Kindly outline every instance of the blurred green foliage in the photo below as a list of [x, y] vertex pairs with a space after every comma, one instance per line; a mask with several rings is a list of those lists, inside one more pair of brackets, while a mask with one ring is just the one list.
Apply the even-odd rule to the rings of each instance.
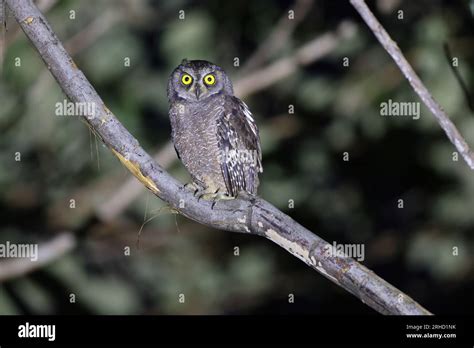
[[[57, 232], [70, 231], [78, 236], [76, 249], [45, 267], [30, 274], [0, 284], [0, 314], [35, 313], [159, 314], [282, 313], [373, 313], [367, 307], [270, 242], [253, 237], [212, 230], [166, 211], [162, 202], [145, 191], [111, 222], [97, 220], [96, 213], [129, 178], [129, 174], [78, 118], [54, 115], [55, 104], [65, 98], [33, 48], [9, 17], [6, 50], [0, 88], [0, 241], [48, 242]], [[473, 270], [474, 176], [461, 159], [453, 161], [454, 148], [424, 105], [419, 119], [380, 116], [380, 103], [387, 101], [419, 101], [390, 58], [347, 2], [316, 0], [280, 50], [270, 53], [270, 62], [263, 62], [256, 70], [294, 53], [295, 49], [321, 34], [333, 31], [343, 20], [357, 23], [358, 29], [353, 39], [341, 42], [334, 51], [265, 89], [245, 97], [260, 126], [265, 170], [261, 178], [260, 195], [329, 242], [366, 244], [365, 264], [435, 313], [466, 313], [474, 304]], [[46, 15], [61, 41], [66, 43], [79, 34], [81, 49], [73, 55], [76, 63], [85, 73], [111, 110], [150, 153], [155, 153], [169, 141], [166, 89], [168, 75], [183, 58], [206, 59], [224, 67], [235, 81], [245, 76], [233, 64], [234, 57], [240, 57], [241, 67], [272, 31], [290, 6], [292, 2], [146, 1], [84, 1], [56, 1]], [[454, 56], [459, 59], [459, 70], [473, 94], [474, 70], [472, 1], [380, 0], [369, 3], [433, 94], [449, 114], [469, 143], [474, 144], [474, 116], [444, 54], [443, 43], [448, 43]], [[182, 165], [175, 161], [168, 171], [185, 183], [189, 178]], [[144, 226], [137, 248], [137, 237], [144, 218], [158, 215]], [[295, 115], [288, 115], [289, 104], [295, 105]], [[70, 199], [76, 199], [76, 209], [69, 209]], [[288, 294], [295, 294], [295, 303], [288, 303]], [[342, 66], [344, 56], [350, 59], [349, 67]], [[185, 20], [179, 20], [179, 10], [185, 10]], [[343, 161], [343, 152], [349, 152], [350, 161]], [[397, 207], [399, 198], [404, 200], [403, 210]], [[124, 66], [124, 58], [130, 58], [130, 67]], [[15, 161], [16, 152], [21, 153], [21, 162]], [[185, 294], [185, 303], [179, 301], [179, 294]], [[75, 19], [69, 19], [71, 9], [75, 11]], [[401, 8], [405, 18], [396, 18]], [[21, 58], [21, 66], [14, 66], [17, 58]], [[123, 255], [128, 246], [132, 255]]]

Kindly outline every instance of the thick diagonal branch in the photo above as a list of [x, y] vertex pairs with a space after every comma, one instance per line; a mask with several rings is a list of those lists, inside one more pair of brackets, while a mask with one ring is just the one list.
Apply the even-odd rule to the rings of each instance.
[[199, 201], [152, 159], [105, 105], [92, 86], [67, 53], [42, 14], [38, 10], [30, 0], [6, 0], [15, 17], [70, 100], [74, 102], [93, 103], [95, 111], [94, 115], [89, 115], [83, 118], [92, 129], [131, 172], [138, 179], [151, 191], [166, 202], [174, 209], [185, 216], [200, 223], [223, 230], [254, 234], [268, 238], [338, 285], [355, 295], [362, 301], [379, 312], [386, 314], [431, 314], [403, 292], [397, 289], [351, 258], [343, 256], [329, 255], [330, 245], [267, 202], [259, 198], [253, 199], [238, 199], [217, 203], [213, 210], [210, 202]]

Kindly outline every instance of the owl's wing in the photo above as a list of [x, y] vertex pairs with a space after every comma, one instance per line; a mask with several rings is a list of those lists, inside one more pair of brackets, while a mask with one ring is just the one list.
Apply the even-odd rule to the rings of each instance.
[[228, 191], [230, 195], [236, 196], [239, 191], [245, 191], [251, 194], [256, 194], [259, 182], [258, 177], [258, 173], [263, 171], [262, 162], [262, 156], [258, 129], [250, 111], [246, 104], [239, 99], [233, 96], [228, 98], [224, 104], [223, 116], [219, 118], [218, 125], [218, 143], [221, 154], [220, 164], [225, 183]]

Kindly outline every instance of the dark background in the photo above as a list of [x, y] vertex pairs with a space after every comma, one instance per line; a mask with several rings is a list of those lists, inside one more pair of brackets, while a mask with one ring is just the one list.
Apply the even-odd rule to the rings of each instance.
[[[39, 1], [55, 32], [109, 107], [150, 154], [161, 152], [159, 162], [184, 183], [190, 179], [168, 145], [170, 130], [166, 92], [167, 76], [183, 58], [209, 60], [223, 67], [235, 82], [257, 75], [273, 63], [295, 55], [299, 48], [314, 38], [323, 36], [335, 47], [266, 87], [251, 92], [236, 88], [253, 113], [261, 131], [264, 172], [261, 178], [260, 195], [330, 243], [362, 243], [365, 247], [365, 265], [436, 314], [471, 313], [474, 303], [474, 279], [473, 238], [474, 176], [462, 159], [452, 161], [455, 149], [427, 109], [421, 105], [421, 118], [380, 116], [380, 103], [385, 101], [418, 102], [418, 98], [379, 43], [347, 1], [133, 1], [129, 0], [71, 1]], [[52, 244], [66, 236], [72, 241], [66, 252], [52, 250], [52, 262], [22, 275], [5, 278], [0, 285], [0, 314], [246, 314], [261, 313], [374, 314], [373, 310], [271, 242], [260, 238], [211, 229], [170, 213], [159, 199], [143, 190], [135, 197], [131, 188], [119, 197], [113, 194], [135, 180], [77, 117], [55, 115], [55, 104], [65, 97], [12, 17], [8, 18], [0, 93], [0, 242]], [[444, 46], [460, 61], [457, 70], [470, 92], [474, 89], [473, 3], [469, 1], [423, 1], [377, 0], [368, 3], [433, 94], [471, 145], [474, 139], [474, 115], [469, 100], [455, 76]], [[258, 64], [245, 66], [254, 53], [276, 30], [280, 28]], [[298, 8], [294, 29], [286, 18], [288, 10]], [[350, 37], [342, 40], [337, 34], [342, 22]], [[104, 217], [118, 203], [126, 207]], [[153, 217], [144, 227], [137, 242], [142, 221]], [[288, 294], [295, 294], [295, 303], [288, 303]], [[178, 19], [180, 9], [185, 11], [185, 20]], [[288, 105], [294, 105], [295, 114], [288, 114]], [[130, 67], [123, 66], [125, 57], [130, 57]], [[343, 57], [349, 57], [349, 67], [343, 66]], [[179, 294], [185, 294], [185, 303], [178, 302]], [[241, 61], [239, 67], [233, 66], [235, 56]], [[348, 152], [350, 161], [343, 161], [343, 152]], [[125, 247], [130, 247], [130, 256], [124, 255]], [[70, 199], [75, 199], [75, 208], [70, 208]], [[14, 66], [19, 56], [22, 66]], [[22, 161], [14, 161], [18, 151]]]

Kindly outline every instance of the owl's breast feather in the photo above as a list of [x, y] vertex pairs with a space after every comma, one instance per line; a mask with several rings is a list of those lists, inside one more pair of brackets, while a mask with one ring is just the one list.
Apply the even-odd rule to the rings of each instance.
[[224, 185], [220, 167], [220, 156], [217, 135], [217, 121], [223, 111], [222, 104], [213, 98], [207, 100], [199, 103], [176, 103], [170, 110], [173, 142], [183, 163], [192, 176], [200, 181], [204, 181], [204, 177], [213, 178], [217, 186]]

